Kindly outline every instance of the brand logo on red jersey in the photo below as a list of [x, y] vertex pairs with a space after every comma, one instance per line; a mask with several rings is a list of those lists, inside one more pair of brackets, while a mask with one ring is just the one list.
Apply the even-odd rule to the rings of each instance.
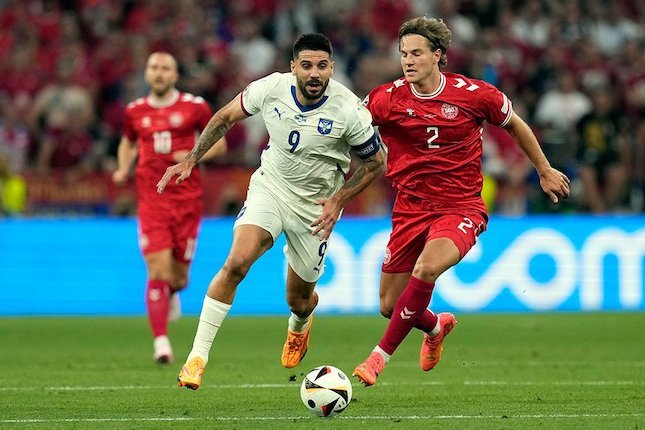
[[390, 262], [391, 256], [391, 252], [389, 248], [387, 246], [386, 248], [383, 263], [385, 265], [386, 265]]
[[444, 103], [441, 108], [441, 113], [444, 118], [449, 119], [454, 119], [458, 114], [458, 107], [447, 103]]
[[146, 128], [151, 126], [151, 118], [148, 116], [146, 116], [142, 118], [142, 127]]
[[141, 249], [145, 249], [147, 248], [149, 244], [149, 240], [146, 234], [140, 233], [139, 240], [139, 245]]
[[183, 116], [181, 113], [177, 112], [173, 112], [169, 117], [169, 123], [172, 127], [176, 128], [181, 126], [182, 125], [184, 121]]

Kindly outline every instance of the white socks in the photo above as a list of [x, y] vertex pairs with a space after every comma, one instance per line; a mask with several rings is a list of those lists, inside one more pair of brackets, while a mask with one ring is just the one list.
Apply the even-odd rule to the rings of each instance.
[[434, 328], [429, 332], [427, 332], [430, 337], [433, 337], [440, 333], [441, 327], [439, 315], [437, 315], [437, 322]]
[[303, 333], [307, 328], [310, 322], [312, 314], [304, 318], [299, 317], [292, 312], [288, 322], [288, 329], [293, 332], [298, 333]]
[[374, 349], [373, 351], [378, 353], [382, 355], [385, 361], [385, 363], [388, 363], [391, 357], [391, 355], [387, 353], [381, 348], [377, 345]]
[[229, 312], [231, 305], [218, 301], [207, 296], [205, 296], [196, 333], [194, 340], [192, 349], [186, 361], [188, 361], [197, 356], [201, 357], [206, 365], [210, 350], [214, 339], [223, 321]]

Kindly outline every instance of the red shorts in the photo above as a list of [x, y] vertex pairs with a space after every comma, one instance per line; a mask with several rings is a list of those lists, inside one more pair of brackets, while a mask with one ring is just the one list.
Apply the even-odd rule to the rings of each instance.
[[457, 247], [462, 259], [476, 242], [478, 235], [486, 230], [488, 218], [484, 203], [479, 199], [456, 203], [430, 202], [399, 191], [395, 201], [392, 216], [392, 230], [386, 250], [382, 271], [386, 273], [400, 273], [411, 272], [426, 243], [432, 239], [443, 237], [450, 239]]
[[192, 261], [194, 255], [204, 207], [203, 202], [199, 199], [161, 206], [157, 204], [151, 205], [141, 201], [138, 206], [139, 232], [139, 244], [143, 255], [166, 249], [172, 249], [174, 258], [178, 261], [185, 263]]

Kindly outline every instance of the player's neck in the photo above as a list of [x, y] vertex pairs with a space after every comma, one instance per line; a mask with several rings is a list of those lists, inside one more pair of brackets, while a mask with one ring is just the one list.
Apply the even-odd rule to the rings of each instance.
[[441, 83], [441, 72], [436, 68], [433, 72], [424, 79], [412, 84], [416, 92], [422, 95], [426, 95], [433, 94], [439, 87]]
[[162, 94], [158, 94], [153, 92], [150, 93], [148, 97], [148, 103], [153, 107], [163, 107], [168, 106], [174, 103], [177, 99], [179, 95], [179, 91], [175, 88], [173, 88]]

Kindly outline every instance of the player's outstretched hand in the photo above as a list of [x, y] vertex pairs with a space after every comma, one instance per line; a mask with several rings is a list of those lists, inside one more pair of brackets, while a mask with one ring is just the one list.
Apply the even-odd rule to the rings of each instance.
[[329, 238], [334, 227], [339, 218], [342, 207], [338, 201], [332, 197], [328, 199], [317, 199], [314, 203], [323, 207], [322, 213], [310, 226], [315, 228], [312, 232], [313, 235], [317, 235], [321, 230], [323, 233], [320, 239], [322, 241]]
[[178, 176], [175, 183], [179, 184], [189, 177], [193, 168], [196, 164], [190, 160], [185, 160], [167, 168], [163, 176], [157, 184], [157, 193], [162, 194], [167, 185], [174, 176]]
[[125, 170], [118, 169], [113, 172], [112, 179], [115, 184], [119, 186], [122, 186], [126, 184], [129, 177], [129, 171]]
[[540, 174], [540, 184], [543, 190], [550, 198], [554, 204], [559, 202], [558, 197], [563, 198], [568, 198], [570, 194], [569, 179], [565, 174], [554, 168], [549, 167], [546, 171]]

